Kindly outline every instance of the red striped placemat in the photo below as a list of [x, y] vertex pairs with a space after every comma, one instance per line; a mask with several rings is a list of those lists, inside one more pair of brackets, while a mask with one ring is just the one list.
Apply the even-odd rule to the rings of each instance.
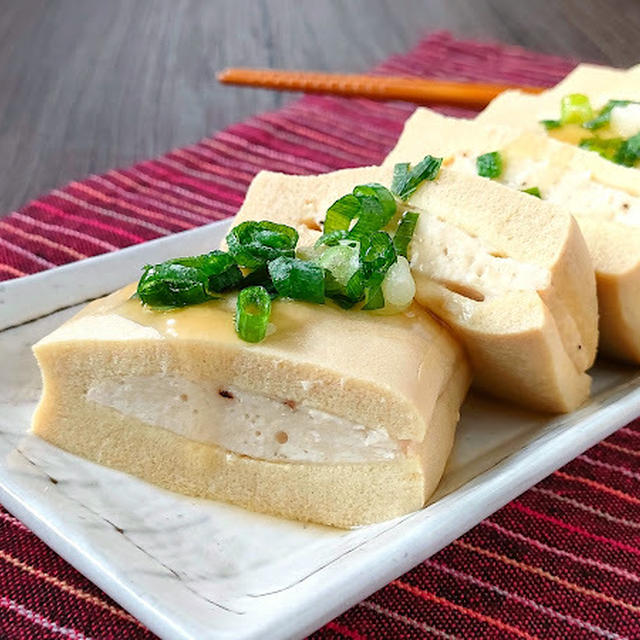
[[[428, 560], [325, 626], [313, 638], [577, 638], [640, 638], [640, 422], [635, 421], [555, 473]], [[296, 173], [315, 173], [380, 161], [393, 144], [413, 106], [323, 97], [304, 97], [278, 111], [260, 115], [195, 144], [150, 161], [69, 184], [38, 199], [0, 221], [0, 279], [13, 278], [224, 218], [236, 212], [253, 175], [261, 168]], [[7, 512], [0, 510], [0, 637], [12, 639], [86, 638], [143, 639], [155, 637], [55, 554]], [[445, 33], [433, 34], [408, 54], [390, 58], [376, 71], [450, 78], [551, 86], [573, 67], [573, 62], [499, 45], [457, 41]]]

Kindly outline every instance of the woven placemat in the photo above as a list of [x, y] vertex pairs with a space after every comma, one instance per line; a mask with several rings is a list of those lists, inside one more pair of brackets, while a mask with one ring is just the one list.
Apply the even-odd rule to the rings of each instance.
[[[640, 422], [636, 421], [571, 462], [428, 560], [314, 633], [313, 638], [562, 638], [640, 638]], [[379, 162], [394, 144], [412, 105], [306, 96], [277, 111], [256, 116], [200, 142], [138, 165], [72, 183], [41, 197], [0, 221], [0, 279], [14, 278], [218, 220], [235, 213], [253, 176], [260, 168], [306, 174]], [[155, 636], [66, 563], [7, 512], [0, 510], [0, 637], [11, 639], [88, 638], [149, 639]], [[575, 65], [569, 61], [496, 44], [457, 41], [445, 33], [435, 33], [418, 44], [410, 53], [389, 58], [376, 72], [537, 85], [553, 85]]]

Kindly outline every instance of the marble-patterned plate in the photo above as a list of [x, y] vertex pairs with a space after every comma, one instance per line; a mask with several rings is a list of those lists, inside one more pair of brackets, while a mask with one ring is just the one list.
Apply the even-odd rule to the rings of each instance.
[[454, 451], [437, 495], [425, 509], [402, 518], [349, 531], [300, 524], [248, 512], [224, 504], [188, 498], [156, 488], [127, 475], [89, 463], [49, 445], [28, 432], [31, 417], [42, 383], [29, 346], [74, 313], [81, 303], [104, 294], [136, 278], [143, 263], [207, 250], [218, 245], [227, 223], [218, 223], [0, 285], [0, 468], [0, 501], [49, 545], [162, 638], [247, 640], [302, 637], [449, 543], [530, 486], [640, 413], [640, 378], [636, 370], [600, 362], [594, 369], [594, 397], [575, 413], [558, 417], [541, 416], [472, 396], [465, 403]]

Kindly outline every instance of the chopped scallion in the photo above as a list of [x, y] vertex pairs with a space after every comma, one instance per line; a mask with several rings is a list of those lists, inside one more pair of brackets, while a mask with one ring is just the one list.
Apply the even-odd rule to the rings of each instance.
[[248, 342], [256, 343], [262, 341], [266, 335], [271, 311], [271, 299], [267, 291], [262, 286], [251, 286], [240, 291], [237, 299], [235, 319], [235, 325], [236, 331], [241, 339]]
[[393, 195], [387, 188], [380, 184], [376, 183], [370, 183], [368, 184], [356, 186], [353, 190], [353, 195], [360, 201], [361, 209], [358, 215], [358, 219], [350, 234], [354, 237], [358, 237], [364, 234], [379, 230], [386, 226], [396, 213], [397, 207], [395, 199]]
[[359, 301], [363, 298], [365, 290], [365, 283], [362, 268], [355, 272], [348, 282], [346, 288], [346, 296], [351, 300]]
[[611, 114], [614, 108], [626, 106], [633, 103], [633, 101], [627, 100], [609, 100], [605, 106], [600, 110], [597, 116], [583, 123], [583, 127], [590, 130], [596, 130], [610, 124]]
[[536, 186], [525, 189], [520, 190], [524, 193], [534, 196], [541, 199], [541, 194], [540, 189]]
[[229, 252], [240, 266], [252, 269], [256, 269], [281, 256], [288, 257], [294, 257], [298, 236], [297, 231], [290, 226], [277, 223], [266, 221], [246, 221], [234, 227], [226, 237]]
[[385, 301], [381, 286], [382, 282], [378, 283], [374, 286], [369, 288], [367, 291], [365, 303], [362, 308], [365, 310], [374, 310], [383, 308], [385, 305]]
[[613, 159], [614, 162], [629, 167], [634, 167], [640, 159], [640, 132], [624, 141], [623, 140]]
[[337, 245], [341, 241], [347, 238], [349, 234], [347, 230], [335, 230], [324, 234], [315, 242], [315, 247], [320, 247], [323, 245], [329, 246], [333, 246]]
[[376, 183], [355, 186], [352, 193], [342, 197], [331, 205], [327, 212], [324, 225], [324, 234], [319, 243], [329, 243], [324, 240], [345, 237], [339, 232], [347, 232], [353, 219], [358, 220], [348, 234], [356, 237], [383, 228], [391, 219], [395, 215], [397, 207], [393, 194], [384, 186]]
[[540, 121], [540, 123], [544, 126], [546, 130], [550, 130], [558, 128], [562, 126], [562, 121], [558, 119], [559, 120], [549, 119], [545, 119]]
[[419, 213], [407, 211], [403, 215], [399, 223], [393, 239], [393, 244], [397, 254], [406, 258], [408, 254], [408, 248], [416, 227], [419, 216]]
[[137, 286], [137, 295], [144, 304], [156, 308], [171, 308], [180, 307], [202, 303], [212, 298], [207, 290], [208, 277], [201, 269], [179, 262], [187, 259], [178, 259], [159, 264], [146, 266]]
[[[323, 234], [314, 246], [298, 247], [298, 233], [293, 227], [268, 221], [245, 221], [231, 229], [226, 239], [229, 251], [212, 251], [206, 254], [175, 259], [146, 267], [134, 295], [144, 304], [157, 308], [176, 308], [216, 299], [216, 294], [231, 290], [238, 290], [235, 319], [236, 332], [244, 340], [257, 343], [265, 337], [271, 311], [271, 300], [280, 297], [322, 304], [327, 297], [345, 309], [363, 302], [362, 309], [377, 309], [386, 305], [382, 286], [390, 268], [397, 263], [399, 254], [408, 270], [406, 255], [419, 216], [415, 212], [404, 212], [392, 237], [386, 230], [398, 212], [396, 196], [380, 183], [357, 185], [351, 193], [336, 201], [328, 210]], [[424, 180], [433, 180], [439, 173], [442, 159], [428, 156], [412, 168], [408, 164], [397, 165], [394, 182], [398, 196], [407, 199]]]
[[240, 289], [251, 286], [260, 286], [266, 289], [272, 299], [277, 298], [277, 293], [274, 287], [266, 265], [248, 273], [244, 278], [242, 282], [237, 288]]
[[360, 200], [354, 194], [347, 194], [336, 201], [328, 208], [323, 227], [325, 235], [337, 231], [344, 231], [348, 230], [352, 219], [360, 214], [361, 208]]
[[393, 176], [391, 190], [401, 200], [406, 201], [417, 189], [424, 181], [430, 181], [435, 179], [439, 174], [443, 159], [427, 155], [418, 163], [412, 167], [407, 163], [399, 163], [394, 166]]
[[317, 261], [319, 266], [330, 272], [340, 286], [345, 288], [353, 275], [360, 267], [359, 252], [359, 243], [353, 243], [353, 246], [342, 244], [328, 248]]
[[388, 233], [381, 231], [372, 234], [362, 242], [360, 254], [365, 278], [368, 279], [375, 274], [384, 274], [389, 267], [395, 262], [397, 258], [393, 243]]
[[492, 179], [498, 178], [502, 174], [503, 168], [503, 164], [501, 154], [497, 151], [486, 153], [477, 157], [476, 162], [476, 166], [478, 175], [484, 177]]
[[593, 118], [593, 111], [589, 99], [586, 95], [576, 93], [564, 96], [561, 101], [561, 119], [562, 124], [577, 124], [581, 125]]
[[614, 161], [623, 142], [622, 138], [611, 138], [605, 139], [597, 137], [582, 139], [578, 146], [581, 148], [599, 153], [603, 157], [611, 161]]
[[280, 296], [293, 299], [323, 304], [325, 295], [324, 286], [324, 270], [315, 263], [301, 260], [296, 258], [281, 257], [270, 262], [268, 268], [274, 287]]
[[209, 253], [194, 258], [198, 263], [199, 267], [208, 277], [207, 289], [209, 293], [213, 292], [217, 293], [229, 290], [237, 287], [243, 279], [243, 275], [238, 266], [230, 254], [219, 250], [214, 250]]

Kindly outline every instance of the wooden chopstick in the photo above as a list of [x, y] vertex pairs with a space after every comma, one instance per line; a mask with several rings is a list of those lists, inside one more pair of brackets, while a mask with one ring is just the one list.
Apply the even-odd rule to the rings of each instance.
[[501, 92], [507, 89], [518, 89], [532, 93], [540, 93], [544, 88], [509, 85], [464, 83], [453, 82], [436, 79], [423, 79], [411, 77], [339, 74], [305, 71], [239, 68], [229, 68], [220, 72], [217, 77], [220, 83], [266, 88], [282, 91], [302, 91], [308, 93], [316, 93], [368, 98], [376, 100], [400, 100], [423, 104], [444, 104], [469, 107], [484, 107]]

